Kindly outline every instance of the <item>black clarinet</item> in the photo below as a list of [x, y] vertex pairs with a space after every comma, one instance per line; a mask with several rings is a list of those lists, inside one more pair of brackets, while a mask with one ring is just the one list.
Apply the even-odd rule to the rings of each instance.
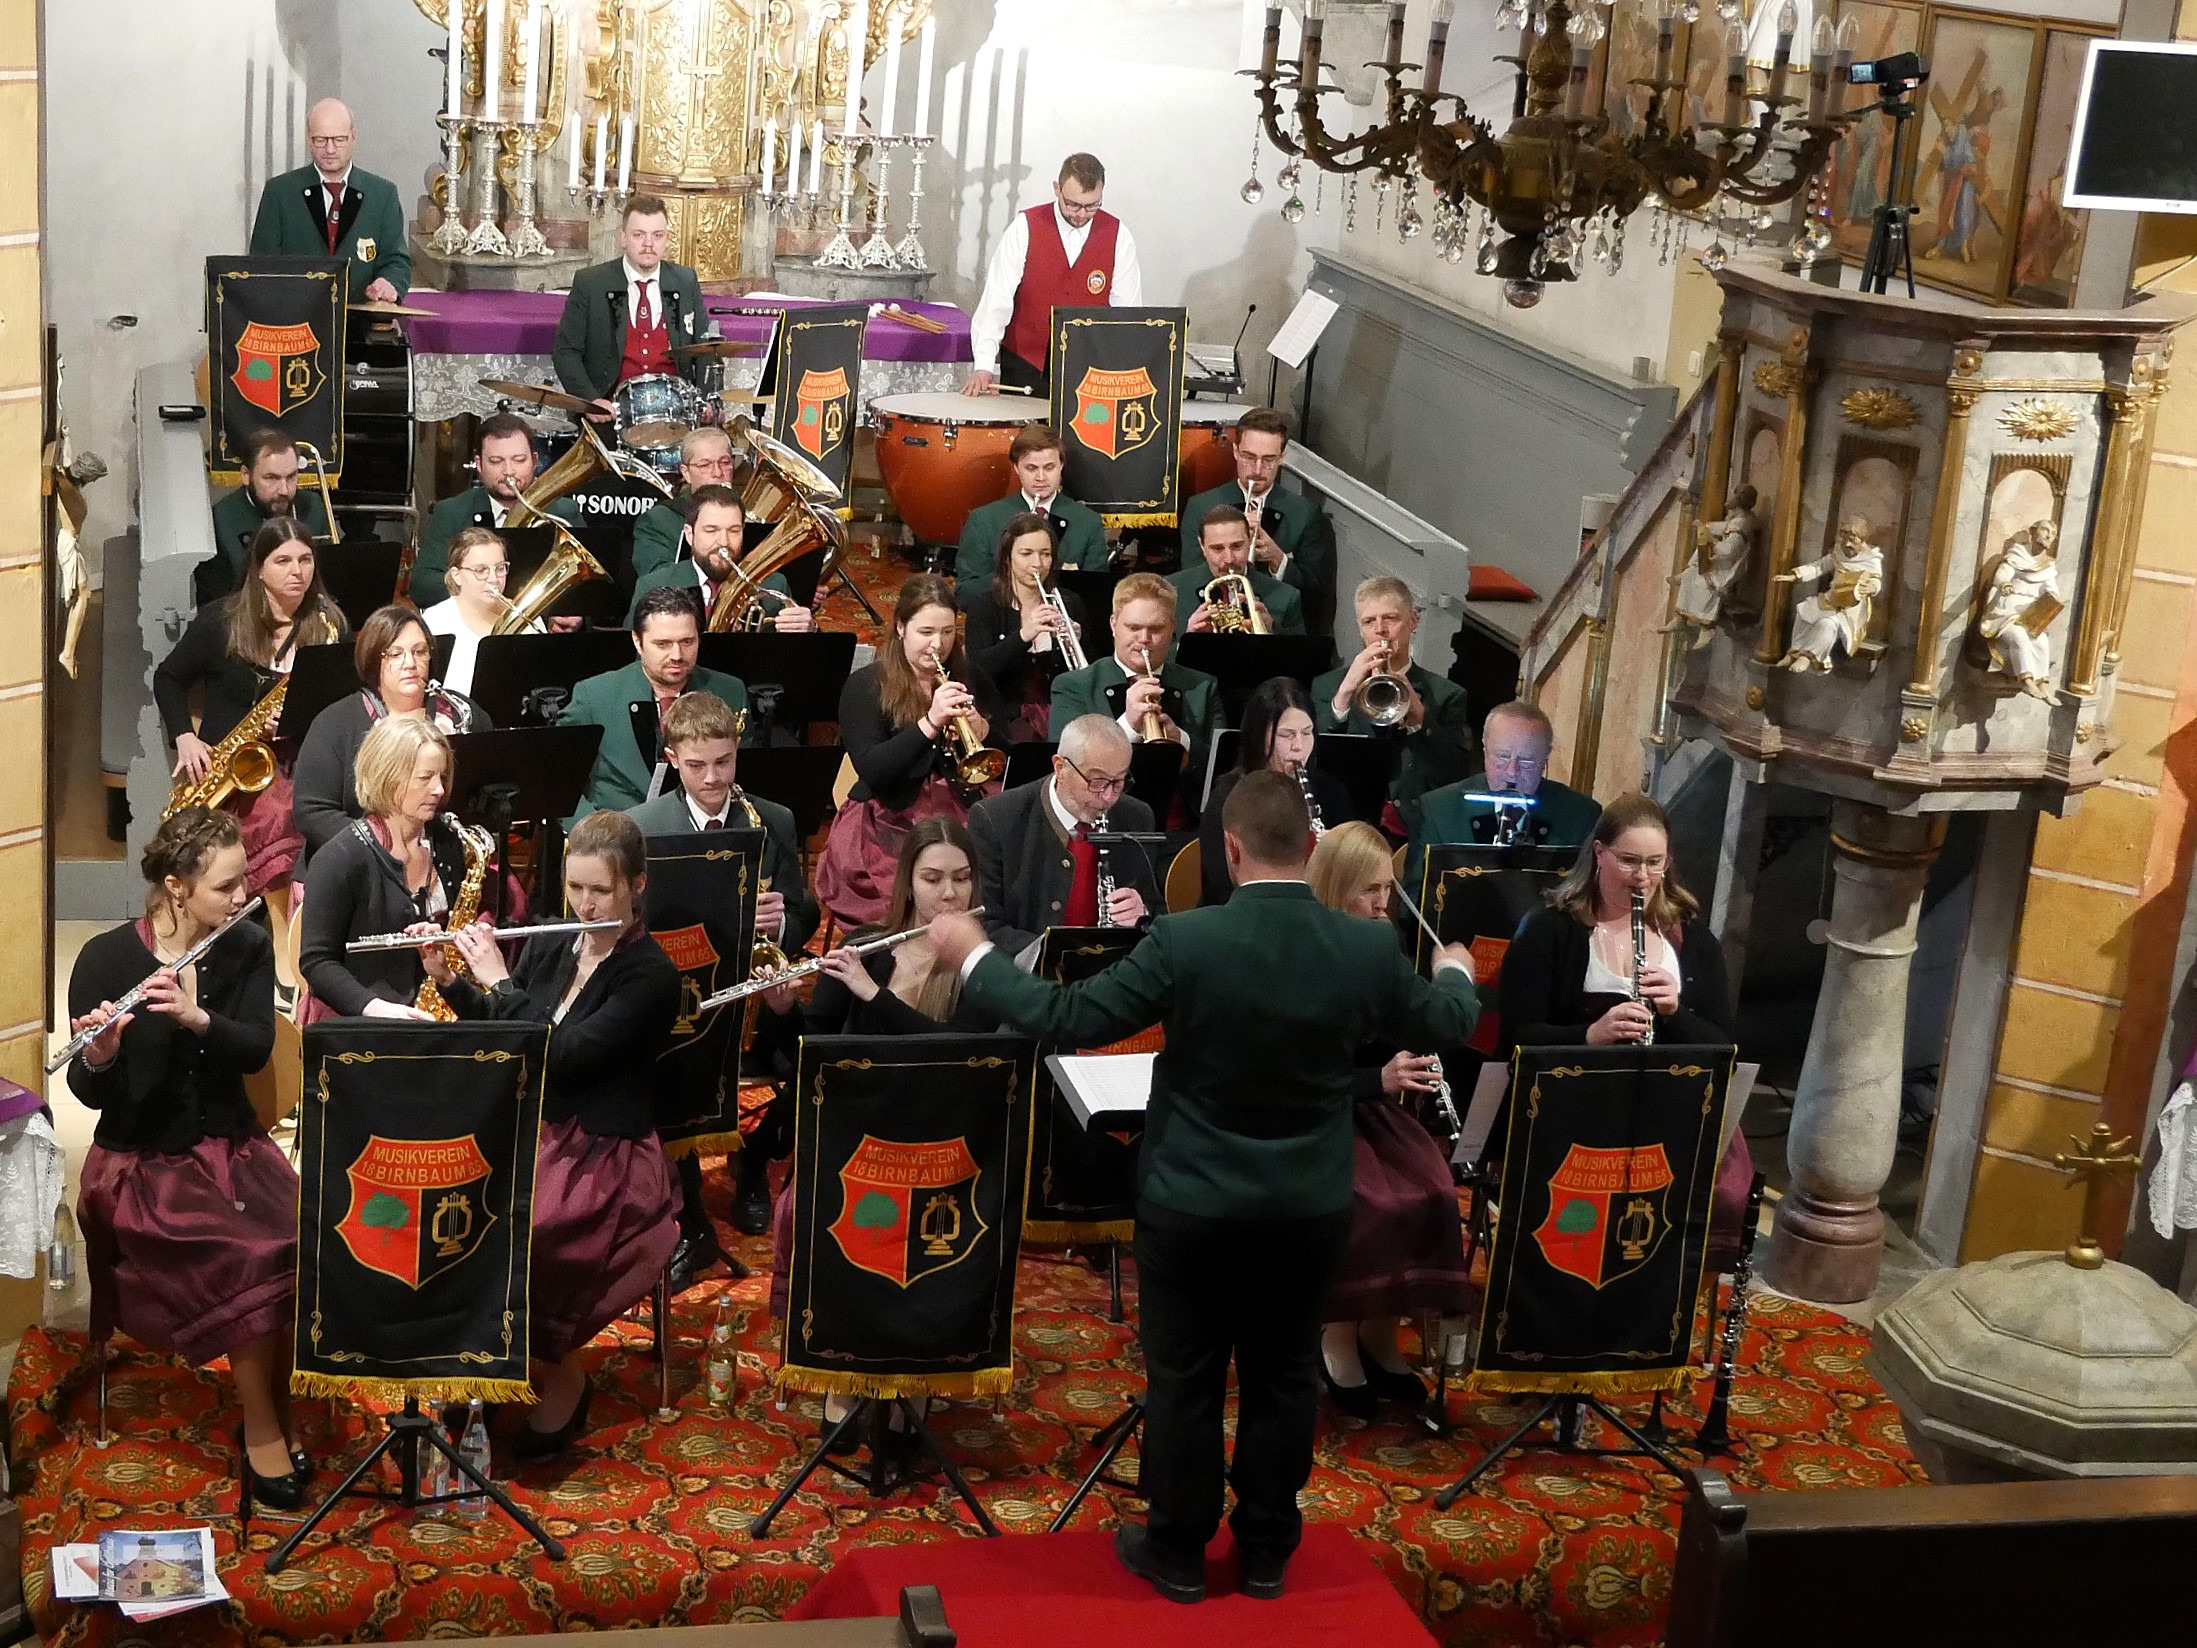
[[1696, 1439], [1696, 1447], [1704, 1453], [1730, 1450], [1733, 1444], [1728, 1425], [1730, 1400], [1736, 1375], [1736, 1364], [1747, 1313], [1747, 1292], [1750, 1285], [1759, 1214], [1765, 1187], [1764, 1174], [1755, 1173], [1743, 1218], [1740, 1254], [1733, 1271], [1732, 1296], [1726, 1311], [1712, 1396]]
[[[1636, 1002], [1646, 1003], [1641, 981], [1647, 962], [1645, 911], [1645, 892], [1635, 887], [1631, 895], [1631, 935], [1633, 955], [1632, 995]], [[1641, 1046], [1651, 1045], [1655, 1040], [1654, 1009], [1650, 1006], [1649, 1022], [1641, 1038]]]

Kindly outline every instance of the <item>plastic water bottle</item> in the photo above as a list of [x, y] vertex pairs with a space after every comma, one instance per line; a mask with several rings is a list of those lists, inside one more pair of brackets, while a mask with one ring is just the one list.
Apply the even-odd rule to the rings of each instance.
[[[460, 1447], [461, 1454], [484, 1481], [490, 1477], [491, 1453], [483, 1406], [479, 1398], [470, 1401], [467, 1420]], [[471, 1487], [470, 1481], [453, 1470], [456, 1487], [465, 1493], [453, 1506], [459, 1516], [469, 1521], [482, 1519], [488, 1508], [487, 1495]]]
[[709, 1405], [718, 1412], [730, 1411], [737, 1394], [737, 1364], [729, 1296], [720, 1295], [708, 1337], [706, 1359], [706, 1392]]
[[[453, 1491], [456, 1475], [446, 1455], [430, 1443], [420, 1445], [420, 1473], [419, 1493], [422, 1499], [431, 1501], [447, 1495]], [[432, 1506], [429, 1514], [440, 1516], [449, 1514], [451, 1507], [446, 1504]], [[439, 1418], [436, 1422], [437, 1430], [442, 1429]]]

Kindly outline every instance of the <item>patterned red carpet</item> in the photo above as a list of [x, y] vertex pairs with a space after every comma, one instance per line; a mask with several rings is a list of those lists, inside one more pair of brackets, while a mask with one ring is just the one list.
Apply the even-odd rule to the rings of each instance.
[[[857, 1546], [971, 1538], [958, 1504], [930, 1485], [878, 1504], [839, 1484], [803, 1493], [762, 1543], [744, 1532], [816, 1432], [812, 1404], [781, 1412], [764, 1388], [776, 1335], [764, 1319], [766, 1244], [747, 1241], [750, 1281], [698, 1285], [674, 1310], [676, 1422], [658, 1425], [645, 1329], [597, 1346], [592, 1430], [566, 1462], [520, 1472], [516, 1494], [571, 1545], [570, 1560], [552, 1565], [498, 1517], [471, 1524], [408, 1516], [376, 1504], [345, 1506], [283, 1575], [267, 1576], [261, 1558], [285, 1529], [255, 1520], [246, 1559], [234, 1559], [236, 1413], [223, 1381], [121, 1344], [111, 1380], [112, 1447], [91, 1448], [96, 1396], [81, 1337], [33, 1333], [24, 1340], [8, 1395], [28, 1599], [47, 1643], [119, 1642], [125, 1636], [113, 1611], [50, 1599], [45, 1551], [100, 1527], [212, 1522], [233, 1602], [163, 1623], [160, 1640], [180, 1644], [338, 1642], [758, 1619], [782, 1615], [838, 1555]], [[1349, 1527], [1437, 1638], [1450, 1645], [1650, 1645], [1660, 1640], [1676, 1521], [1670, 1483], [1629, 1463], [1526, 1454], [1444, 1514], [1431, 1498], [1505, 1428], [1508, 1406], [1453, 1403], [1459, 1437], [1433, 1440], [1386, 1419], [1370, 1425], [1325, 1418], [1307, 1514]], [[1083, 1439], [1142, 1384], [1130, 1329], [1107, 1323], [1105, 1279], [1052, 1255], [1022, 1264], [1018, 1387], [1002, 1413], [956, 1404], [935, 1422], [1005, 1531], [1041, 1531], [1087, 1463]], [[1734, 1419], [1749, 1448], [1726, 1468], [1745, 1487], [1887, 1486], [1918, 1478], [1894, 1411], [1863, 1371], [1864, 1333], [1809, 1307], [1767, 1300], [1753, 1317]], [[738, 1326], [742, 1389], [730, 1414], [711, 1413], [701, 1392], [700, 1350], [719, 1296], [729, 1292]], [[300, 1407], [326, 1487], [380, 1426], [365, 1410], [314, 1401]], [[1136, 1506], [1101, 1489], [1076, 1525], [1101, 1529]], [[1698, 1402], [1683, 1406], [1681, 1434], [1690, 1434]]]

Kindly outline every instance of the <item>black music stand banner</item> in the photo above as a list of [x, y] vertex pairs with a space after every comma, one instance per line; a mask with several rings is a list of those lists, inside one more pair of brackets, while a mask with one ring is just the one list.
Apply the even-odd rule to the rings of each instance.
[[1109, 527], [1176, 525], [1186, 311], [1181, 308], [1078, 307], [1052, 310], [1049, 351], [1050, 421], [1065, 443], [1063, 492], [1098, 512]]
[[[1420, 885], [1413, 895], [1444, 943], [1464, 943], [1472, 952], [1475, 978], [1481, 990], [1482, 1012], [1467, 1048], [1491, 1056], [1502, 1047], [1497, 990], [1503, 958], [1523, 918], [1546, 903], [1546, 896], [1575, 864], [1578, 849], [1441, 843], [1425, 848]], [[1430, 970], [1432, 944], [1414, 922], [1410, 929], [1415, 967], [1424, 975]]]
[[879, 1398], [1000, 1396], [1012, 1388], [1012, 1326], [1027, 1179], [1034, 1047], [1028, 1039], [1000, 1036], [805, 1037], [798, 1068], [788, 1313], [778, 1385], [787, 1389]]
[[300, 1225], [292, 1390], [300, 1394], [394, 1399], [530, 1401], [528, 1288], [531, 1227], [548, 1025], [479, 1020], [432, 1026], [347, 1018], [319, 1021], [302, 1031], [303, 1100], [299, 1113]]
[[1691, 1380], [1694, 1313], [1703, 1273], [1727, 1086], [1736, 1050], [1727, 1046], [1574, 1047], [1519, 1048], [1514, 1058], [1498, 1205], [1503, 1209], [1493, 1244], [1475, 1364], [1467, 1385], [1475, 1391], [1607, 1395], [1681, 1388]]
[[344, 464], [343, 405], [348, 265], [344, 259], [308, 257], [214, 257], [206, 260], [206, 329], [209, 340], [210, 475], [219, 482], [242, 484], [241, 442], [259, 428], [275, 426], [320, 452], [331, 484], [340, 483]]
[[739, 1066], [746, 1016], [740, 1005], [700, 1014], [702, 1000], [749, 978], [765, 836], [761, 829], [726, 829], [649, 837], [646, 912], [651, 934], [681, 972], [681, 1005], [669, 1047], [659, 1055], [655, 1118], [667, 1156], [739, 1150], [738, 1101]]
[[777, 332], [773, 369], [774, 396], [769, 434], [802, 453], [838, 486], [843, 501], [846, 494], [856, 422], [863, 339], [869, 310], [863, 302], [788, 308]]
[[[1085, 1131], [1042, 1060], [1051, 1053], [1099, 1054], [1159, 1051], [1165, 1039], [1158, 1025], [1131, 1037], [1102, 1047], [1040, 1046], [1032, 1127], [1032, 1169], [1024, 1232], [1028, 1241], [1049, 1246], [1133, 1239], [1138, 1141], [1135, 1136]], [[1034, 975], [1065, 985], [1087, 979], [1126, 956], [1144, 936], [1135, 928], [1051, 928], [1042, 935]]]

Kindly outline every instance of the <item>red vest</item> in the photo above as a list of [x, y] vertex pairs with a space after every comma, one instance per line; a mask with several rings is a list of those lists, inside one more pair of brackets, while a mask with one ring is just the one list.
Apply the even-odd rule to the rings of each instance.
[[627, 317], [624, 347], [617, 382], [621, 384], [637, 376], [670, 371], [669, 335], [665, 316], [664, 283], [660, 276], [651, 283], [652, 328], [645, 330], [635, 325], [631, 313]]
[[1119, 220], [1102, 209], [1095, 215], [1079, 258], [1070, 266], [1060, 234], [1055, 206], [1050, 203], [1028, 209], [1023, 215], [1028, 228], [1028, 253], [1004, 340], [1005, 349], [1040, 370], [1048, 361], [1050, 320], [1052, 308], [1110, 305]]

